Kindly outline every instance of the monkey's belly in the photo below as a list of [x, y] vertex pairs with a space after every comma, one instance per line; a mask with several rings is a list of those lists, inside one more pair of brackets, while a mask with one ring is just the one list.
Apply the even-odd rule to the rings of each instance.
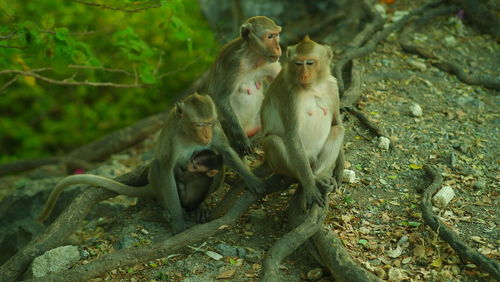
[[319, 153], [322, 149], [327, 139], [331, 129], [331, 120], [332, 118], [330, 113], [325, 114], [320, 110], [306, 111], [299, 129], [299, 134], [305, 150], [306, 156], [309, 158], [316, 158]]
[[260, 128], [260, 108], [262, 104], [264, 97], [261, 88], [257, 88], [255, 81], [250, 83], [242, 83], [238, 89], [232, 94], [230, 98], [231, 106], [236, 115], [238, 119], [240, 124], [246, 133], [250, 136], [255, 134]]

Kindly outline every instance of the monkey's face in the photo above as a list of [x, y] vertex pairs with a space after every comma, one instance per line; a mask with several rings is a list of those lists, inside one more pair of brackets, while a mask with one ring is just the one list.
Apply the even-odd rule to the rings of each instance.
[[193, 133], [195, 141], [201, 145], [207, 145], [211, 143], [213, 135], [213, 128], [215, 124], [215, 120], [211, 120], [201, 121], [197, 121], [192, 123]]
[[316, 81], [319, 71], [319, 64], [317, 58], [313, 57], [300, 56], [295, 58], [291, 60], [289, 67], [294, 75], [298, 84], [304, 87], [308, 87]]
[[274, 62], [278, 61], [281, 55], [281, 49], [279, 43], [279, 30], [272, 30], [274, 31], [269, 31], [263, 34], [261, 38], [264, 48], [264, 54], [268, 62]]

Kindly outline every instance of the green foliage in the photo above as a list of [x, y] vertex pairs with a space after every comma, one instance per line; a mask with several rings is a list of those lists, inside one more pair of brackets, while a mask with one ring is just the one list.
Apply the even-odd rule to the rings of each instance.
[[22, 1], [10, 1], [0, 0], [0, 72], [7, 70], [28, 71], [57, 81], [68, 82], [110, 82], [116, 84], [143, 84], [147, 87], [127, 88], [58, 85], [29, 76], [19, 75], [9, 73], [0, 74], [0, 163], [21, 158], [61, 154], [93, 140], [111, 131], [128, 125], [151, 114], [164, 110], [173, 98], [209, 67], [218, 49], [210, 29], [201, 14], [196, 0], [144, 1], [95, 1], [94, 3], [115, 7], [139, 8], [152, 3], [161, 5], [131, 13], [85, 5], [77, 2], [60, 0]]

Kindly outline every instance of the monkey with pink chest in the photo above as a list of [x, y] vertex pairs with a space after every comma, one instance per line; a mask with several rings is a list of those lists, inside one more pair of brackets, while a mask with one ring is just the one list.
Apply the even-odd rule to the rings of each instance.
[[279, 59], [281, 55], [281, 49], [279, 43], [279, 34], [282, 28], [265, 16], [256, 16], [248, 19], [241, 25], [240, 36], [224, 46], [221, 51], [210, 71], [207, 88], [208, 94], [214, 99], [218, 112], [221, 117], [221, 125], [232, 147], [241, 155], [247, 155], [253, 150], [249, 138], [261, 130], [260, 110], [264, 96], [264, 90], [269, 83], [281, 70]]
[[324, 206], [325, 198], [320, 188], [334, 180], [340, 185], [343, 169], [343, 157], [342, 144], [344, 136], [344, 128], [341, 120], [339, 108], [339, 97], [336, 79], [331, 75], [330, 68], [332, 57], [332, 51], [328, 46], [319, 44], [306, 37], [299, 44], [287, 48], [286, 60], [283, 69], [271, 84], [263, 103], [261, 114], [263, 139], [262, 144], [265, 155], [265, 161], [269, 168], [276, 173], [290, 177], [300, 182], [300, 192], [304, 194], [302, 208], [308, 210], [314, 203]]

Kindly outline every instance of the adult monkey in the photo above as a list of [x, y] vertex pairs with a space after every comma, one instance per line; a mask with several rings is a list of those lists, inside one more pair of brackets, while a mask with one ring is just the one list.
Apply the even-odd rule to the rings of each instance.
[[261, 128], [259, 111], [264, 98], [263, 91], [263, 85], [273, 79], [280, 71], [281, 67], [278, 61], [281, 54], [281, 49], [279, 43], [279, 34], [282, 28], [265, 16], [257, 16], [247, 19], [240, 29], [240, 36], [224, 46], [212, 67], [209, 74], [207, 92], [214, 100], [221, 117], [220, 121], [223, 129], [233, 147], [241, 155], [249, 154], [252, 150], [249, 138], [257, 133]]
[[344, 136], [344, 131], [339, 110], [339, 97], [336, 79], [331, 75], [330, 68], [332, 57], [332, 50], [327, 46], [316, 43], [306, 36], [301, 42], [288, 48], [286, 53], [287, 59], [283, 69], [272, 83], [263, 102], [261, 115], [262, 123], [263, 147], [267, 164], [275, 173], [298, 179], [301, 185], [304, 196], [301, 205], [303, 209], [309, 209], [314, 202], [324, 207], [325, 199], [316, 185], [327, 185], [333, 175], [338, 186], [341, 182], [343, 167], [343, 155], [342, 144]]
[[[200, 95], [196, 93], [185, 98], [180, 102], [169, 112], [156, 149], [154, 158], [150, 165], [148, 177], [149, 184], [141, 187], [132, 187], [107, 178], [94, 175], [75, 175], [67, 177], [58, 183], [50, 195], [38, 220], [43, 222], [51, 212], [60, 193], [67, 187], [74, 184], [87, 184], [105, 188], [121, 194], [137, 197], [156, 198], [168, 213], [173, 233], [179, 233], [186, 228], [183, 212], [175, 177], [175, 171], [178, 166], [186, 167], [193, 155], [200, 151], [208, 149], [221, 154], [225, 164], [232, 168], [240, 175], [251, 190], [259, 193], [265, 188], [262, 180], [253, 175], [230, 146], [218, 122], [215, 106], [211, 98], [205, 95]], [[210, 191], [222, 184], [224, 173], [219, 173], [214, 180]]]

